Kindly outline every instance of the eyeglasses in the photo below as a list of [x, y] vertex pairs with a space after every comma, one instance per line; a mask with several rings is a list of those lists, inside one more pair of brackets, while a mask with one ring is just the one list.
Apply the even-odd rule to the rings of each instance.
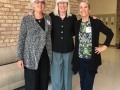
[[37, 0], [35, 2], [36, 4], [40, 4], [45, 5], [45, 1], [41, 1]]
[[69, 3], [67, 2], [58, 2], [59, 5], [63, 5], [61, 4], [66, 5]]

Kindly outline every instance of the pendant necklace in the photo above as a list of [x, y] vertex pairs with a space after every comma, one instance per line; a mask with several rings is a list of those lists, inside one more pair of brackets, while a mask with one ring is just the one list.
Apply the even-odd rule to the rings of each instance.
[[39, 18], [38, 22], [40, 23], [41, 21]]

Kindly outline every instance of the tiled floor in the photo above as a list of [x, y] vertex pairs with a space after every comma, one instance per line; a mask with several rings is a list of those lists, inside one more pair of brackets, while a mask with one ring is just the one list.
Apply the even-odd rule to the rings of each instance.
[[[102, 64], [99, 68], [98, 70], [98, 74], [97, 74], [95, 79], [94, 86], [93, 90], [120, 90], [120, 49], [116, 49], [115, 47], [111, 47], [106, 50], [107, 51], [102, 52]], [[73, 79], [72, 90], [80, 90], [79, 75], [77, 74], [78, 75], [73, 75]], [[49, 84], [49, 89], [47, 90], [52, 90], [51, 84]], [[23, 90], [25, 89], [20, 89]]]

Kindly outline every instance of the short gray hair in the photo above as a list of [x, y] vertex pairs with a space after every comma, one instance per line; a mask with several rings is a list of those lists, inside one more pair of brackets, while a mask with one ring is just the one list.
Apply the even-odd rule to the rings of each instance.
[[[30, 3], [34, 3], [32, 2], [36, 1], [38, 0], [30, 0]], [[47, 1], [45, 0], [44, 0], [45, 2]]]
[[37, 0], [30, 0], [30, 3], [32, 3]]
[[79, 6], [81, 2], [84, 2], [88, 4], [89, 10], [90, 8], [90, 4], [88, 0], [80, 0], [79, 4]]
[[[33, 8], [32, 4], [36, 1], [38, 0], [30, 0], [29, 6], [33, 9]], [[45, 2], [46, 5], [46, 0], [44, 0]]]

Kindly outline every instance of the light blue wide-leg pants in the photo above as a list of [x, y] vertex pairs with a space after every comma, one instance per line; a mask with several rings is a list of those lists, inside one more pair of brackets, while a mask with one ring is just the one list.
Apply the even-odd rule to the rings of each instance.
[[71, 62], [72, 60], [73, 52], [65, 53], [61, 53], [53, 52], [53, 57], [51, 65], [51, 76], [52, 86], [52, 90], [72, 90], [72, 66]]

